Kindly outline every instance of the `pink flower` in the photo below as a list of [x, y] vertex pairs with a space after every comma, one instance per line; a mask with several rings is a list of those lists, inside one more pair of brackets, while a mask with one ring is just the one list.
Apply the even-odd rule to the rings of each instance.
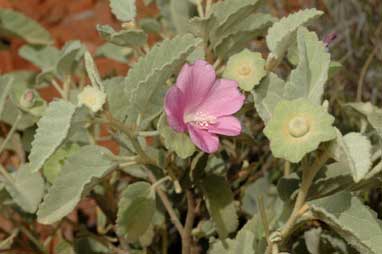
[[232, 80], [216, 79], [216, 75], [212, 66], [205, 61], [199, 60], [192, 65], [185, 64], [182, 69], [176, 81], [176, 85], [170, 88], [165, 97], [165, 111], [167, 115], [169, 126], [178, 132], [188, 132], [193, 143], [203, 151], [208, 153], [212, 153], [218, 150], [219, 142], [218, 134], [229, 136], [236, 136], [240, 134], [241, 130], [241, 125], [239, 120], [232, 115], [242, 107], [245, 98], [239, 91], [237, 82]]

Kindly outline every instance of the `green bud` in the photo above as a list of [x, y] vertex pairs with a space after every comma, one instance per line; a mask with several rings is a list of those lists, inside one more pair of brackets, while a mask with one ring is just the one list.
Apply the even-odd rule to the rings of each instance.
[[227, 65], [223, 74], [223, 77], [227, 79], [236, 80], [239, 84], [240, 88], [246, 91], [251, 91], [255, 86], [259, 84], [261, 80], [266, 74], [264, 67], [265, 65], [265, 61], [260, 53], [248, 51], [250, 50], [246, 49], [237, 54], [232, 56], [228, 61]]
[[31, 89], [27, 89], [21, 97], [19, 101], [20, 106], [25, 109], [29, 109], [29, 108], [33, 107], [36, 101], [36, 99], [38, 96], [37, 92], [36, 91]]

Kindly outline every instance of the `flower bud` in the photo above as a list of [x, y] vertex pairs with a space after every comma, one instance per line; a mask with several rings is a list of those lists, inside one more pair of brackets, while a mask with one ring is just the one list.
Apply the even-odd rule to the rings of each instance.
[[27, 89], [21, 97], [19, 101], [20, 106], [23, 108], [28, 109], [34, 106], [34, 105], [36, 101], [36, 97], [38, 96], [36, 91], [31, 89]]
[[78, 96], [78, 101], [79, 105], [84, 105], [90, 109], [94, 112], [96, 112], [100, 110], [104, 104], [106, 100], [106, 96], [105, 93], [97, 88], [90, 86], [86, 86], [81, 92]]

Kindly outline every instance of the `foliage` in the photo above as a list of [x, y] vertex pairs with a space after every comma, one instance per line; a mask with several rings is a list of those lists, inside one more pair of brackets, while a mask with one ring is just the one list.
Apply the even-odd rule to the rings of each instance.
[[[361, 70], [357, 100], [347, 90], [339, 92], [331, 82], [338, 82], [339, 68], [347, 63], [335, 61], [330, 37], [323, 39], [322, 32], [311, 23], [328, 14], [314, 8], [301, 10], [280, 18], [272, 16], [272, 5], [260, 0], [221, 0], [217, 1], [173, 0], [144, 1], [145, 5], [158, 6], [158, 15], [143, 16], [135, 0], [109, 0], [110, 11], [121, 25], [99, 24], [95, 28], [105, 43], [95, 49], [80, 41], [69, 41], [60, 49], [46, 29], [20, 12], [0, 8], [0, 34], [3, 39], [22, 38], [23, 44], [18, 51], [19, 56], [35, 66], [34, 70], [5, 73], [0, 76], [0, 128], [4, 137], [0, 138], [0, 150], [2, 161], [0, 168], [0, 184], [1, 216], [11, 221], [13, 230], [2, 230], [5, 239], [0, 243], [0, 252], [15, 251], [45, 254], [54, 249], [54, 253], [172, 253], [247, 254], [308, 253], [377, 254], [382, 252], [380, 212], [380, 200], [375, 201], [375, 186], [380, 186], [382, 173], [382, 109], [377, 106], [378, 97], [362, 103], [363, 82], [372, 76], [366, 74], [370, 62]], [[98, 61], [100, 56], [110, 58], [129, 68], [128, 74], [105, 73]], [[47, 98], [42, 91], [48, 87], [57, 90], [57, 98]], [[214, 145], [213, 153], [207, 154], [198, 149], [201, 145]], [[380, 57], [376, 45], [370, 59]], [[49, 238], [40, 229], [49, 230]], [[192, 97], [184, 102], [185, 95]]]

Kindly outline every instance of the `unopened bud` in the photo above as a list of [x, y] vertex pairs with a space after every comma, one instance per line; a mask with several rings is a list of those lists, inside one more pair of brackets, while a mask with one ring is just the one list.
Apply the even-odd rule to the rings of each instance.
[[36, 99], [37, 95], [35, 90], [29, 89], [24, 92], [24, 93], [21, 97], [19, 101], [21, 107], [24, 108], [29, 108], [33, 107], [36, 101]]

